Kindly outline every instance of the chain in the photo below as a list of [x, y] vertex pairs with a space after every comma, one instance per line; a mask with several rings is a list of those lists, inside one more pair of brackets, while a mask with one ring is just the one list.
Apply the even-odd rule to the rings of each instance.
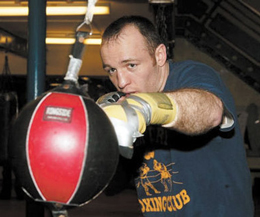
[[157, 10], [156, 16], [155, 19], [156, 25], [158, 32], [165, 42], [167, 47], [167, 54], [169, 54], [168, 37], [166, 21], [165, 11], [166, 5], [160, 4], [159, 3]]
[[163, 39], [167, 42], [168, 40], [167, 27], [166, 23], [165, 10], [165, 5], [159, 4], [157, 11], [156, 18], [156, 25], [159, 33]]

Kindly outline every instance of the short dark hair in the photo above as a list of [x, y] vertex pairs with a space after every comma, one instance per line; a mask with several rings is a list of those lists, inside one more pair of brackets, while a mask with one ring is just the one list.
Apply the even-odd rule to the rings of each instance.
[[144, 37], [147, 43], [147, 46], [149, 50], [150, 55], [154, 54], [156, 48], [161, 44], [167, 45], [166, 44], [162, 37], [158, 33], [156, 28], [150, 20], [144, 17], [140, 16], [124, 16], [120, 18], [111, 23], [105, 30], [102, 37], [102, 41], [106, 42], [112, 39], [116, 39], [119, 35], [124, 27], [131, 25], [135, 26]]

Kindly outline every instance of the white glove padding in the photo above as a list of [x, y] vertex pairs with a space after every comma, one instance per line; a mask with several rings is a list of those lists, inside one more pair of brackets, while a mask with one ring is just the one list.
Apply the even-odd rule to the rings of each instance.
[[130, 123], [131, 122], [126, 122], [118, 119], [116, 118], [110, 118], [111, 121], [114, 127], [118, 142], [119, 147], [119, 151], [122, 156], [129, 159], [132, 158], [134, 150], [133, 144], [136, 140], [137, 136], [138, 137], [144, 136], [142, 134], [138, 132], [137, 128]]
[[116, 102], [123, 96], [126, 95], [122, 92], [111, 92], [109, 93], [108, 93], [100, 97], [96, 102], [98, 105], [102, 107], [104, 105]]
[[116, 118], [109, 116], [111, 122], [114, 128], [117, 138], [119, 147], [119, 151], [122, 156], [126, 158], [132, 158], [134, 149], [133, 144], [136, 140], [136, 138], [142, 136], [142, 135], [138, 130], [138, 118], [135, 110], [130, 106], [128, 104], [125, 100], [121, 104], [116, 103], [124, 94], [120, 92], [113, 92], [106, 94], [101, 97], [97, 100], [97, 104], [107, 113], [119, 111], [120, 109], [120, 113], [126, 115], [122, 118], [128, 120], [126, 121]]

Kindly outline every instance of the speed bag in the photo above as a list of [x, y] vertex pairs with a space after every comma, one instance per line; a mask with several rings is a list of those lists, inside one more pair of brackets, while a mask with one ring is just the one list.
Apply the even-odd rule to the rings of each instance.
[[112, 125], [108, 118], [101, 108], [92, 100], [86, 97], [74, 94], [58, 92], [50, 92], [25, 105], [13, 125], [11, 138], [11, 156], [14, 169], [25, 193], [37, 201], [59, 203], [59, 204], [77, 206], [89, 202], [104, 190], [114, 175], [117, 166], [119, 154], [118, 151], [117, 139]]

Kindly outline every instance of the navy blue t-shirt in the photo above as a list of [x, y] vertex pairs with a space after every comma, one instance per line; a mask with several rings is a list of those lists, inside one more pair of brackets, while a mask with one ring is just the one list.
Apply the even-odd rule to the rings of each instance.
[[192, 61], [182, 61], [184, 62], [174, 63], [170, 62], [170, 73], [164, 91], [172, 91], [184, 88], [197, 88], [206, 90], [218, 96], [222, 101], [226, 110], [230, 112], [234, 119], [234, 124], [228, 128], [222, 130], [221, 128], [214, 129], [204, 135], [196, 136], [189, 136], [158, 126], [149, 126], [143, 138], [139, 140], [138, 146], [143, 148], [144, 156], [144, 160], [140, 161], [139, 175], [135, 180], [141, 210], [146, 217], [171, 217], [175, 216], [186, 217], [253, 217], [253, 203], [251, 189], [251, 182], [250, 173], [247, 164], [243, 141], [239, 128], [234, 103], [230, 93], [217, 73], [211, 68], [204, 64]]

